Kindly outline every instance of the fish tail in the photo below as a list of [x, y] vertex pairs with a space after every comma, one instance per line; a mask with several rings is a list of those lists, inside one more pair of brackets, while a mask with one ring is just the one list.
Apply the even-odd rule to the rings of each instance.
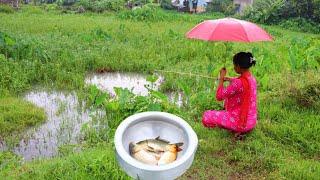
[[183, 144], [181, 141], [180, 143], [176, 143], [174, 144], [176, 149], [176, 152], [179, 152], [183, 150], [179, 147], [183, 146]]

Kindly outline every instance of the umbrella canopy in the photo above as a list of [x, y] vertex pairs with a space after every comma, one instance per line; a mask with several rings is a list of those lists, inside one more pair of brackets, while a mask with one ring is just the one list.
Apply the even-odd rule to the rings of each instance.
[[230, 18], [222, 18], [224, 19], [211, 20], [207, 20], [197, 25], [186, 34], [187, 38], [194, 39], [199, 39], [209, 41], [222, 41], [241, 42], [245, 42], [268, 41], [272, 41], [272, 37], [264, 30], [255, 24], [247, 21]]

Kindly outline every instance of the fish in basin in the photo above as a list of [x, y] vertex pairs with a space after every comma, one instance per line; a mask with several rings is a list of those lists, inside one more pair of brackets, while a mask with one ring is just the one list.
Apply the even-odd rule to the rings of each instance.
[[168, 141], [164, 140], [159, 137], [158, 137], [154, 139], [148, 139], [135, 143], [131, 142], [129, 145], [129, 152], [132, 157], [144, 163], [152, 165], [163, 165], [168, 164], [176, 160], [177, 158], [177, 154], [183, 149], [179, 148], [184, 144], [182, 142], [178, 143], [171, 143]]

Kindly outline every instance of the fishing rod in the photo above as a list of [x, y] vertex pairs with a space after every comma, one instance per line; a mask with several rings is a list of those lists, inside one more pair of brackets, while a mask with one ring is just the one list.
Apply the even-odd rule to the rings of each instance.
[[211, 79], [218, 80], [220, 79], [218, 78], [217, 78], [209, 76], [198, 74], [194, 74], [190, 72], [191, 73], [181, 72], [172, 71], [160, 70], [153, 70], [156, 72], [170, 73], [182, 75], [186, 75], [198, 77]]

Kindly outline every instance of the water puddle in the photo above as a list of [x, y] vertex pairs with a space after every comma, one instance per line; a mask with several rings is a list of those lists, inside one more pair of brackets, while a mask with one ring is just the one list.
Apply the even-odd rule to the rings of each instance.
[[166, 93], [170, 101], [174, 103], [179, 107], [181, 107], [183, 104], [183, 93], [181, 92], [168, 92], [170, 93]]
[[93, 114], [97, 115], [103, 115], [103, 112], [91, 112], [87, 109], [84, 109], [79, 102], [75, 93], [66, 93], [51, 91], [53, 92], [41, 91], [33, 91], [26, 94], [25, 99], [39, 107], [44, 109], [48, 118], [45, 123], [38, 127], [29, 129], [24, 135], [22, 139], [17, 146], [12, 149], [12, 151], [21, 156], [26, 160], [30, 160], [43, 157], [52, 157], [57, 155], [59, 146], [67, 144], [76, 144], [80, 142], [81, 138], [80, 129], [83, 124], [91, 120]]
[[[86, 84], [91, 85], [96, 85], [100, 90], [109, 92], [111, 95], [115, 95], [115, 93], [113, 89], [115, 87], [127, 88], [133, 92], [135, 94], [144, 96], [148, 95], [148, 89], [144, 86], [151, 86], [152, 84], [146, 80], [146, 76], [136, 73], [129, 73], [111, 72], [108, 72], [104, 73], [97, 73], [88, 75], [85, 81]], [[163, 77], [160, 76], [157, 80], [153, 85], [153, 90], [157, 90], [163, 81]]]
[[[158, 90], [160, 86], [164, 81], [164, 77], [160, 76], [159, 77], [156, 82], [152, 84], [146, 80], [147, 76], [141, 74], [135, 73], [130, 73], [110, 72], [107, 72], [103, 73], [96, 73], [88, 75], [85, 81], [86, 84], [91, 85], [96, 85], [100, 90], [105, 91], [106, 91], [112, 95], [116, 95], [113, 89], [115, 87], [127, 88], [133, 92], [133, 93], [138, 95], [147, 96], [148, 94], [148, 90], [145, 86], [150, 86], [154, 90]], [[183, 102], [183, 97], [182, 93], [173, 92], [169, 92], [167, 93], [166, 93], [170, 101], [175, 103], [176, 104], [180, 107], [182, 106]]]

